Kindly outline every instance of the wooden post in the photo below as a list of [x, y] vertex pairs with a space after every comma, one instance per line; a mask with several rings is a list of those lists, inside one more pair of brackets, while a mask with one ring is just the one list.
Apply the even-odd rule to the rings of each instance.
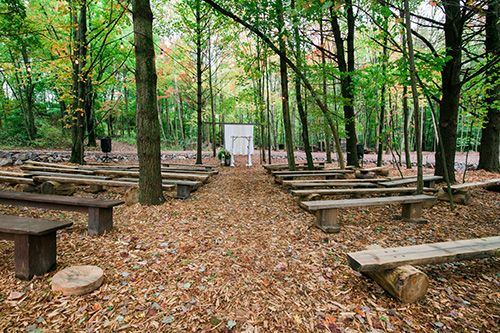
[[14, 235], [15, 247], [15, 276], [20, 279], [25, 280], [30, 280], [34, 275], [46, 273], [56, 266], [56, 231], [50, 233], [42, 235], [34, 235], [18, 234]]
[[103, 208], [89, 207], [88, 212], [88, 235], [100, 235], [106, 231], [112, 229], [113, 225], [113, 211], [112, 207], [110, 208]]
[[188, 185], [177, 184], [177, 194], [176, 199], [180, 199], [185, 200], [189, 198], [190, 196], [191, 187], [192, 186]]
[[427, 220], [421, 218], [422, 214], [423, 202], [418, 202], [420, 203], [416, 203], [402, 204], [402, 219], [408, 222], [412, 222], [416, 223], [423, 224], [427, 223]]
[[326, 233], [336, 233], [340, 232], [340, 227], [338, 223], [338, 209], [323, 209], [316, 211], [316, 227], [317, 227]]

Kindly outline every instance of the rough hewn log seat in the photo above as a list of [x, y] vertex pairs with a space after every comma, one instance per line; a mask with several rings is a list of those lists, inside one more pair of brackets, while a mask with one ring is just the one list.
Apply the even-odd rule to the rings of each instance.
[[378, 198], [371, 198], [336, 200], [315, 201], [301, 202], [301, 205], [307, 209], [316, 213], [316, 221], [315, 226], [328, 233], [340, 232], [340, 226], [338, 222], [338, 211], [340, 208], [355, 207], [378, 206], [393, 204], [402, 204], [402, 217], [405, 221], [414, 222], [424, 222], [421, 217], [423, 202], [432, 202], [437, 200], [434, 196], [424, 195], [411, 195], [407, 196], [388, 197]]
[[[416, 187], [395, 187], [393, 188], [353, 188], [331, 189], [320, 189], [298, 190], [292, 190], [291, 193], [296, 196], [302, 197], [315, 194], [322, 195], [351, 195], [355, 196], [360, 195], [372, 195], [376, 194], [387, 195], [407, 193], [416, 193], [417, 189]], [[424, 188], [424, 191], [430, 192], [434, 192], [436, 190], [428, 188]]]
[[[385, 182], [379, 182], [380, 185], [386, 187], [393, 187], [405, 185], [415, 183], [417, 182], [417, 177], [409, 177], [407, 178], [387, 181]], [[434, 188], [435, 186], [435, 182], [440, 181], [444, 178], [442, 176], [426, 175], [424, 175], [423, 178], [424, 183], [424, 187]]]
[[55, 267], [57, 254], [56, 245], [56, 230], [71, 226], [73, 222], [66, 222], [5, 215], [0, 215], [0, 239], [14, 241], [15, 273], [16, 277], [23, 280], [29, 280], [35, 275], [39, 275], [44, 274], [51, 270]]
[[401, 247], [386, 248], [347, 253], [349, 265], [355, 270], [361, 272], [376, 272], [394, 268], [403, 265], [413, 265], [436, 264], [496, 256], [500, 256], [500, 236], [492, 237], [425, 244]]
[[113, 207], [124, 203], [124, 201], [96, 199], [92, 198], [72, 197], [32, 193], [5, 191], [0, 191], [0, 204], [4, 204], [42, 208], [53, 210], [57, 210], [74, 211], [88, 214], [88, 235], [99, 235], [112, 228], [113, 224]]

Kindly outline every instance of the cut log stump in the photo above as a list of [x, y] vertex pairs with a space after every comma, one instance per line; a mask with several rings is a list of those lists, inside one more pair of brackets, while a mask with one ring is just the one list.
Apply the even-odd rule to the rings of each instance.
[[[466, 205], [470, 204], [471, 199], [471, 195], [469, 191], [467, 190], [458, 190], [453, 192], [453, 203], [455, 204], [459, 204]], [[449, 197], [447, 191], [440, 189], [438, 193], [438, 200], [447, 201], [449, 202]]]
[[[404, 303], [413, 303], [426, 294], [429, 284], [429, 279], [427, 275], [418, 269], [411, 265], [405, 265], [394, 268], [377, 272], [366, 272], [365, 274], [375, 281], [395, 298]], [[381, 249], [383, 248], [375, 244], [367, 247], [368, 250], [377, 249]]]
[[18, 184], [14, 187], [14, 191], [18, 192], [33, 193], [41, 193], [41, 190], [39, 185], [23, 184]]
[[41, 184], [41, 193], [44, 194], [48, 194], [65, 195], [69, 196], [73, 195], [76, 189], [76, 188], [75, 184], [71, 183], [61, 183], [54, 181], [48, 181]]
[[139, 188], [137, 187], [130, 187], [125, 193], [123, 197], [124, 200], [126, 205], [131, 205], [135, 204], [139, 202]]
[[52, 279], [52, 290], [55, 291], [62, 292], [63, 295], [68, 296], [72, 295], [75, 296], [86, 294], [91, 292], [100, 287], [104, 278], [102, 269], [96, 266], [85, 265], [83, 266], [77, 266], [69, 267], [56, 273]]

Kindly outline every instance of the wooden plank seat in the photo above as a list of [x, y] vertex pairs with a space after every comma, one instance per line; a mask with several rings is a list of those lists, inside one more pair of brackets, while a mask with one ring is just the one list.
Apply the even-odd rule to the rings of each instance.
[[161, 165], [167, 167], [167, 168], [171, 166], [179, 166], [185, 168], [200, 168], [207, 169], [211, 170], [216, 168], [218, 166], [216, 165], [195, 164], [190, 164], [174, 163], [162, 162]]
[[[399, 179], [382, 182], [379, 182], [380, 185], [386, 187], [393, 187], [411, 184], [417, 182], [417, 177], [409, 177], [407, 178]], [[426, 175], [424, 175], [423, 179], [424, 183], [424, 187], [428, 187], [433, 188], [435, 187], [435, 183], [436, 181], [440, 181], [444, 178], [442, 176]]]
[[[469, 189], [469, 188], [478, 187], [482, 187], [492, 185], [500, 185], [500, 178], [496, 179], [493, 179], [479, 182], [465, 183], [453, 185], [451, 187], [452, 192], [456, 192]], [[443, 190], [447, 191], [447, 186], [443, 186]]]
[[31, 177], [36, 176], [48, 176], [59, 177], [76, 178], [89, 179], [108, 180], [112, 180], [112, 177], [106, 176], [100, 176], [84, 174], [84, 175], [77, 174], [63, 173], [50, 172], [38, 171], [29, 171], [28, 175]]
[[403, 265], [413, 265], [436, 264], [496, 256], [500, 256], [500, 236], [482, 238], [434, 243], [400, 247], [386, 248], [347, 253], [349, 265], [355, 270], [361, 272], [376, 272], [394, 268]]
[[330, 172], [328, 173], [310, 173], [292, 174], [276, 175], [275, 180], [276, 183], [283, 183], [283, 181], [288, 180], [293, 180], [297, 178], [323, 178], [327, 180], [336, 179], [345, 176], [341, 173]]
[[44, 166], [23, 165], [20, 167], [22, 170], [31, 171], [52, 172], [57, 173], [76, 174], [87, 175], [92, 175], [95, 173], [94, 172], [90, 170], [71, 168], [46, 167]]
[[[202, 186], [202, 182], [185, 180], [174, 180], [164, 179], [161, 184], [170, 185], [175, 185], [177, 188], [177, 194], [176, 199], [182, 199], [184, 200], [190, 198], [190, 193], [195, 191]], [[132, 182], [136, 182], [139, 180], [136, 178], [118, 178], [115, 180], [119, 181]]]
[[[207, 182], [210, 177], [209, 175], [205, 175], [189, 173], [173, 173], [161, 172], [162, 179], [168, 179], [189, 180]], [[103, 170], [95, 170], [94, 173], [100, 175], [105, 175], [110, 176], [114, 178], [128, 177], [129, 178], [139, 178], [139, 171], [125, 171]]]
[[308, 169], [302, 170], [298, 170], [292, 171], [288, 170], [276, 171], [272, 171], [271, 174], [275, 176], [284, 175], [302, 174], [309, 173], [313, 174], [334, 173], [346, 174], [349, 173], [354, 173], [355, 171], [351, 169], [344, 169], [344, 170], [336, 168], [326, 168], [328, 169], [307, 170]]
[[[72, 183], [80, 185], [97, 185], [101, 186], [122, 187], [127, 187], [138, 186], [138, 181], [137, 183], [112, 180], [105, 180], [84, 178], [70, 177], [43, 176], [33, 176], [33, 181], [40, 183], [48, 181], [53, 181], [63, 183]], [[171, 191], [175, 189], [175, 185], [163, 184], [162, 189], [167, 191]]]
[[56, 246], [56, 230], [72, 226], [72, 222], [48, 220], [5, 215], [0, 215], [0, 239], [14, 241], [15, 276], [20, 279], [25, 280], [29, 280], [35, 275], [39, 275], [44, 274], [55, 268], [57, 255]]
[[436, 197], [427, 195], [409, 195], [407, 196], [384, 197], [355, 199], [334, 200], [314, 201], [301, 202], [301, 206], [311, 211], [314, 211], [316, 215], [316, 221], [315, 226], [328, 233], [340, 232], [340, 226], [338, 222], [338, 210], [342, 208], [355, 207], [380, 206], [394, 204], [402, 204], [402, 217], [405, 221], [416, 222], [424, 222], [421, 217], [422, 210], [424, 202], [433, 202], [437, 200]]
[[18, 172], [0, 171], [0, 176], [14, 177], [27, 178], [31, 178], [31, 175], [30, 175], [26, 173]]
[[374, 182], [360, 181], [356, 181], [334, 180], [325, 180], [321, 182], [309, 181], [311, 182], [287, 181], [283, 181], [283, 186], [286, 188], [291, 188], [295, 189], [304, 188], [336, 188], [341, 187], [364, 188], [376, 188], [377, 186]]
[[0, 204], [24, 206], [43, 208], [53, 210], [57, 210], [74, 211], [88, 214], [88, 235], [99, 235], [108, 230], [111, 230], [113, 226], [113, 207], [124, 203], [124, 201], [95, 199], [94, 198], [72, 197], [53, 195], [8, 191], [0, 191]]
[[35, 184], [32, 178], [19, 177], [5, 176], [0, 176], [0, 182], [10, 184], [24, 184], [35, 185]]
[[[303, 197], [315, 194], [322, 195], [372, 195], [376, 194], [389, 195], [393, 194], [414, 193], [418, 190], [416, 187], [397, 187], [393, 188], [354, 188], [332, 189], [320, 189], [298, 190], [291, 190], [292, 195]], [[434, 192], [436, 190], [429, 188], [424, 188], [424, 191], [430, 192]]]

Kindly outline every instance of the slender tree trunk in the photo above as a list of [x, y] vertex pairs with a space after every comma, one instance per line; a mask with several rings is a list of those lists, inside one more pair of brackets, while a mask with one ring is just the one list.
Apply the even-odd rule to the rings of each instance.
[[152, 205], [161, 204], [164, 200], [162, 190], [159, 125], [157, 111], [157, 98], [156, 93], [157, 77], [155, 65], [155, 56], [152, 30], [153, 14], [148, 0], [132, 0], [132, 6], [135, 46], [136, 66], [135, 74], [136, 84], [136, 111], [137, 133], [137, 147], [140, 171], [139, 180], [139, 200], [140, 204]]
[[[386, 98], [386, 84], [388, 53], [388, 48], [387, 46], [388, 42], [388, 38], [387, 34], [383, 31], [384, 35], [382, 61], [382, 81], [381, 96], [380, 100], [381, 104], [380, 112], [379, 125], [379, 142], [378, 151], [377, 166], [382, 167], [384, 148], [384, 143], [386, 139], [385, 130]], [[386, 31], [388, 30], [388, 19], [386, 18], [383, 25]]]
[[70, 162], [80, 164], [84, 164], [84, 139], [86, 126], [85, 123], [85, 111], [86, 85], [87, 73], [84, 72], [84, 68], [86, 64], [87, 50], [87, 43], [86, 39], [87, 27], [87, 4], [85, 0], [79, 2], [80, 8], [77, 28], [74, 34], [75, 52], [73, 67], [74, 83], [76, 96], [73, 100], [73, 106], [72, 110], [74, 115], [73, 118], [75, 120], [72, 125], [72, 148]]
[[332, 29], [337, 49], [337, 60], [341, 76], [341, 92], [344, 102], [343, 108], [346, 123], [345, 126], [347, 150], [347, 164], [359, 167], [359, 162], [357, 156], [357, 139], [355, 127], [356, 122], [353, 103], [354, 95], [353, 97], [352, 75], [354, 71], [354, 18], [352, 4], [352, 0], [346, 0], [345, 4], [347, 12], [348, 27], [347, 36], [347, 62], [344, 47], [344, 42], [342, 38], [342, 34], [338, 20], [338, 15], [334, 11], [332, 5], [330, 8]]
[[414, 55], [413, 42], [411, 32], [411, 27], [410, 12], [408, 2], [408, 0], [404, 0], [406, 28], [406, 33], [408, 45], [408, 52], [410, 72], [411, 84], [414, 110], [417, 153], [417, 194], [423, 194], [423, 168], [421, 140], [421, 124], [419, 114], [419, 106], [418, 101], [419, 97], [417, 89]]
[[196, 28], [195, 32], [196, 36], [196, 62], [197, 84], [196, 96], [197, 116], [197, 147], [196, 164], [202, 164], [202, 139], [203, 132], [202, 109], [202, 62], [201, 56], [202, 50], [202, 38], [201, 15], [200, 0], [196, 0]]
[[[500, 78], [498, 66], [491, 69], [486, 76], [490, 87], [487, 92], [486, 103], [488, 106], [487, 117], [487, 121], [482, 130], [481, 144], [479, 150], [480, 156], [478, 168], [488, 171], [494, 172], [498, 172], [500, 168], [499, 161], [500, 131], [500, 110], [498, 105], [500, 104], [500, 86], [499, 82]], [[500, 55], [500, 3], [497, 1], [489, 1], [486, 16], [486, 33], [485, 46], [488, 57], [492, 58]]]
[[180, 98], [180, 95], [178, 87], [176, 66], [177, 64], [175, 56], [176, 51], [174, 46], [173, 58], [174, 70], [174, 83], [175, 93], [177, 104], [178, 118], [179, 124], [180, 136], [183, 141], [185, 140], [185, 137], [183, 123], [183, 117], [182, 102]]
[[[297, 106], [302, 128], [302, 139], [304, 146], [308, 168], [310, 170], [314, 169], [313, 161], [309, 139], [309, 131], [308, 127], [307, 114], [303, 106], [301, 81], [299, 76], [295, 74], [295, 89]], [[301, 70], [303, 70], [303, 56], [301, 50], [301, 44], [298, 26], [299, 24], [297, 15], [293, 15], [294, 25], [295, 49], [297, 63], [297, 67]], [[291, 4], [292, 8], [292, 11], [295, 11], [295, 0], [292, 0]]]
[[[288, 166], [290, 170], [296, 170], [294, 154], [294, 148], [291, 127], [289, 104], [288, 85], [287, 66], [285, 56], [286, 58], [286, 46], [284, 36], [280, 36], [279, 40], [280, 62], [281, 87], [282, 89], [282, 109], [285, 132], [285, 142], [287, 153]], [[282, 0], [277, 0], [278, 24], [279, 30], [282, 32], [285, 26], [284, 17], [284, 10]]]
[[[326, 59], [325, 52], [324, 48], [326, 47], [324, 38], [323, 23], [323, 12], [322, 10], [319, 21], [320, 35], [320, 43], [322, 48], [321, 51], [322, 76], [323, 103], [327, 106], [328, 105], [327, 98], [327, 82], [326, 63]], [[325, 129], [326, 156], [326, 162], [330, 164], [332, 163], [331, 151], [330, 138], [331, 137], [328, 129]]]
[[213, 88], [213, 78], [212, 67], [213, 63], [212, 58], [212, 48], [211, 39], [209, 36], [208, 41], [208, 59], [209, 81], [209, 90], [210, 96], [211, 114], [211, 118], [212, 122], [211, 123], [212, 145], [212, 149], [213, 157], [216, 157], [216, 130], [215, 109], [216, 107], [215, 102], [215, 98]]

